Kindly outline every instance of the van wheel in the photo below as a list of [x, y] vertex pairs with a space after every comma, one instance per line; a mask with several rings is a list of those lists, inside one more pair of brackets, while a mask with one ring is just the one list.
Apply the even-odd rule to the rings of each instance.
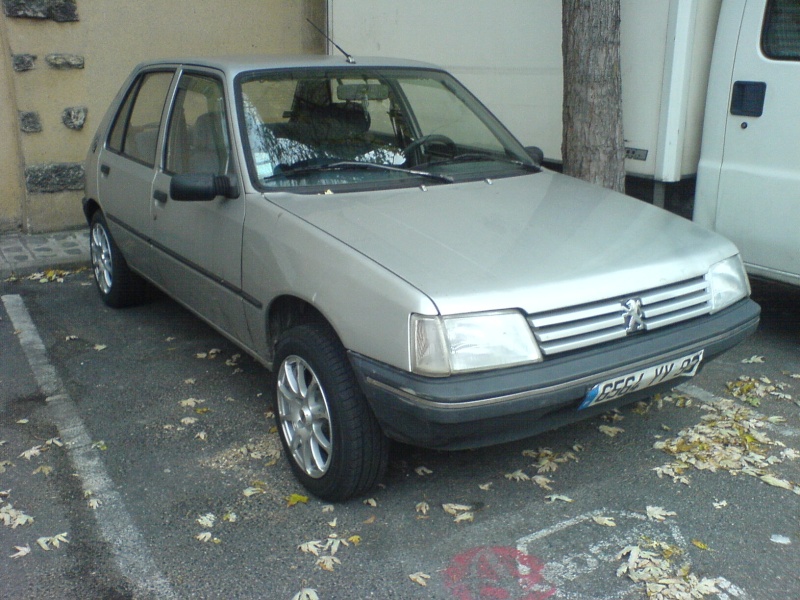
[[100, 296], [104, 303], [111, 307], [118, 308], [134, 305], [143, 301], [145, 294], [146, 284], [141, 278], [130, 270], [126, 262], [109, 231], [104, 217], [101, 211], [96, 211], [92, 217], [90, 229], [90, 254], [95, 279]]
[[282, 335], [276, 347], [277, 380], [276, 389], [276, 413], [282, 443], [295, 476], [312, 494], [326, 501], [342, 501], [365, 493], [376, 485], [386, 471], [389, 444], [357, 383], [343, 347], [332, 331], [324, 324], [314, 323], [294, 326]]

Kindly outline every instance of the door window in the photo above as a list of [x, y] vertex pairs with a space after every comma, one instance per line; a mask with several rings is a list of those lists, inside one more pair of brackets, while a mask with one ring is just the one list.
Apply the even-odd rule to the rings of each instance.
[[186, 74], [181, 77], [169, 122], [167, 137], [167, 153], [165, 170], [170, 174], [201, 173], [226, 174], [229, 166], [230, 147], [225, 115], [225, 106], [222, 85], [220, 81], [212, 77], [196, 74]]
[[762, 34], [762, 48], [766, 56], [780, 60], [800, 60], [800, 4], [795, 0], [771, 0], [767, 6]]
[[133, 86], [116, 117], [109, 139], [110, 149], [150, 166], [154, 166], [159, 128], [167, 94], [173, 77], [173, 72], [151, 72], [143, 75]]

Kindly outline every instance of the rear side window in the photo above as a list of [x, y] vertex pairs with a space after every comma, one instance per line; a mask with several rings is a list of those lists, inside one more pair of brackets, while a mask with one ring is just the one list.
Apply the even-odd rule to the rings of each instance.
[[109, 137], [108, 145], [110, 149], [152, 167], [155, 163], [156, 151], [159, 127], [167, 95], [173, 76], [173, 72], [156, 72], [145, 74], [138, 79], [131, 88], [117, 115]]
[[767, 57], [779, 60], [800, 60], [800, 3], [796, 0], [769, 0], [767, 7], [762, 32], [762, 50]]

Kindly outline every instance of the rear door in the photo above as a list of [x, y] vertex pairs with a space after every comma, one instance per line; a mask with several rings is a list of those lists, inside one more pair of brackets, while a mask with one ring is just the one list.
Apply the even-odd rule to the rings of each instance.
[[100, 155], [98, 181], [99, 198], [114, 239], [131, 266], [149, 277], [153, 278], [153, 266], [149, 242], [151, 231], [150, 201], [162, 118], [167, 96], [174, 77], [174, 70], [157, 70], [143, 73], [134, 80], [118, 110]]
[[716, 230], [736, 242], [751, 273], [789, 282], [800, 284], [800, 139], [800, 6], [797, 0], [748, 0], [744, 9], [730, 84], [730, 100], [726, 122], [717, 201]]

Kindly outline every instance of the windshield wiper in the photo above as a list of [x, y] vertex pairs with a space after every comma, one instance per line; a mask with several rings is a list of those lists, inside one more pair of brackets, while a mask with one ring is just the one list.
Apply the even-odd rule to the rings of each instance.
[[375, 169], [402, 173], [432, 179], [449, 183], [453, 183], [454, 179], [447, 175], [439, 174], [421, 170], [404, 168], [396, 166], [374, 163], [343, 160], [313, 165], [301, 164], [289, 166], [281, 166], [281, 172], [273, 174], [272, 178], [281, 177], [292, 177], [301, 176], [328, 171], [344, 170], [351, 169]]
[[477, 152], [470, 152], [456, 155], [452, 157], [434, 162], [428, 163], [428, 166], [435, 166], [445, 164], [449, 164], [461, 162], [478, 162], [483, 161], [500, 162], [522, 168], [531, 172], [539, 172], [541, 169], [534, 164], [524, 162], [520, 160], [489, 154], [485, 154]]

